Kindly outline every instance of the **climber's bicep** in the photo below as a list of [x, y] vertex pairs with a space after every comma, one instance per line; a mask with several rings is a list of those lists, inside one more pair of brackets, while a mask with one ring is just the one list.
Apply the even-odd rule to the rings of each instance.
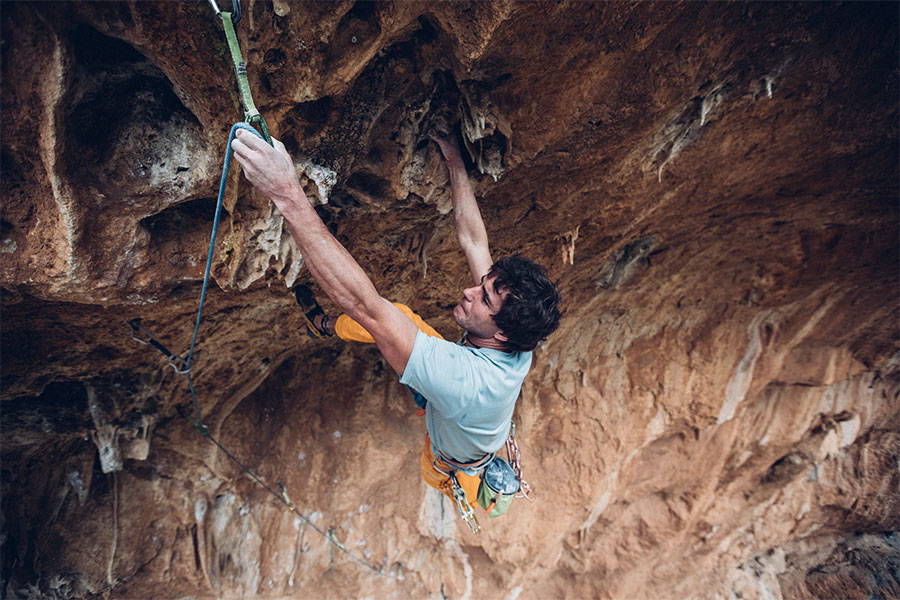
[[490, 272], [493, 262], [486, 237], [481, 243], [474, 243], [462, 246], [473, 278], [477, 285], [481, 283], [483, 277]]

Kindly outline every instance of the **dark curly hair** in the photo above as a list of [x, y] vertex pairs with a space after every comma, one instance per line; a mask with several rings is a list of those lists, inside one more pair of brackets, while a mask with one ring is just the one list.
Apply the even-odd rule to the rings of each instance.
[[494, 286], [498, 293], [504, 290], [508, 292], [499, 311], [494, 316], [494, 321], [508, 339], [504, 344], [506, 350], [512, 352], [532, 350], [558, 327], [561, 315], [559, 306], [561, 298], [555, 284], [551, 282], [543, 268], [519, 255], [513, 255], [499, 260], [493, 264], [489, 272], [489, 276], [496, 276]]

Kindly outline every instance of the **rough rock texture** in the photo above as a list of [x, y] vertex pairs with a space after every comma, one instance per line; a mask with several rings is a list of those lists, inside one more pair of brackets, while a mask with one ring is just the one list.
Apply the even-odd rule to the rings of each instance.
[[191, 405], [185, 381], [152, 349], [132, 341], [126, 322], [136, 316], [176, 353], [189, 345], [227, 129], [240, 115], [221, 29], [206, 2], [3, 3], [2, 10], [2, 477], [2, 586], [7, 597], [644, 598], [887, 598], [900, 596], [900, 474], [900, 355], [898, 351], [898, 19], [896, 3], [761, 4], [514, 2], [432, 3], [300, 2], [247, 0], [239, 30], [258, 107], [288, 147], [323, 218], [388, 297], [408, 303], [448, 335], [456, 334], [448, 313], [467, 278], [453, 230], [445, 169], [424, 132], [431, 113], [448, 109], [465, 146], [496, 256], [518, 250], [547, 265], [565, 293], [567, 314], [558, 333], [538, 351], [517, 412], [527, 474], [537, 494], [474, 537], [458, 522], [449, 503], [419, 482], [414, 464], [424, 428], [406, 394], [373, 347], [307, 340], [287, 285], [309, 278], [278, 213], [235, 174], [228, 195], [194, 375], [203, 416], [215, 438], [273, 486], [281, 483], [303, 513], [381, 574], [349, 559], [263, 490], [178, 414]]

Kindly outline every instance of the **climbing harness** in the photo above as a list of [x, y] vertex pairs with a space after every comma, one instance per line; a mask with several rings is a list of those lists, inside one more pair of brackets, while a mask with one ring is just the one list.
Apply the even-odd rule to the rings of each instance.
[[[495, 453], [489, 453], [477, 461], [469, 463], [460, 463], [437, 449], [431, 466], [439, 473], [448, 478], [453, 498], [460, 516], [473, 532], [477, 534], [480, 530], [480, 525], [474, 510], [455, 474], [461, 471], [473, 475], [477, 473], [480, 478], [477, 494], [477, 502], [491, 518], [501, 517], [508, 511], [513, 498], [523, 498], [533, 501], [531, 486], [524, 480], [521, 459], [521, 454], [515, 436], [516, 429], [515, 422], [511, 422], [509, 434], [505, 443], [507, 457], [506, 461]], [[442, 468], [441, 464], [448, 468]]]
[[468, 471], [473, 473], [481, 470], [488, 466], [496, 457], [496, 453], [489, 453], [480, 459], [469, 463], [461, 463], [443, 453], [439, 450], [437, 450], [438, 458], [448, 465], [458, 470]]
[[[142, 325], [140, 317], [130, 320], [131, 338], [142, 344], [152, 346], [165, 356], [169, 365], [179, 374], [186, 376], [191, 397], [192, 415], [182, 407], [178, 407], [179, 414], [191, 423], [200, 434], [206, 437], [230, 460], [238, 466], [240, 470], [273, 496], [329, 543], [332, 561], [335, 547], [355, 562], [380, 575], [384, 575], [387, 561], [381, 567], [372, 565], [361, 556], [345, 547], [337, 538], [333, 528], [324, 530], [315, 525], [311, 519], [300, 511], [289, 497], [283, 484], [278, 483], [278, 492], [234, 455], [212, 435], [207, 425], [203, 423], [198, 399], [192, 377], [193, 360], [207, 292], [210, 279], [212, 262], [232, 155], [232, 142], [238, 130], [247, 130], [272, 145], [272, 141], [263, 118], [256, 109], [251, 96], [244, 63], [234, 29], [241, 16], [239, 0], [232, 0], [233, 12], [220, 12], [214, 0], [209, 0], [216, 14], [222, 21], [234, 65], [246, 121], [234, 124], [229, 132], [206, 263], [194, 328], [189, 349], [185, 356], [173, 353]], [[262, 134], [254, 128], [254, 124], [258, 126]]]

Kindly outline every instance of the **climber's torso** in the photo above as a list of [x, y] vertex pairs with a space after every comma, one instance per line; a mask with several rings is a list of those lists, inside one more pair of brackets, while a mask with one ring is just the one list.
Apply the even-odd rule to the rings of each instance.
[[496, 349], [465, 346], [436, 338], [419, 332], [405, 370], [400, 381], [418, 390], [428, 401], [426, 412], [426, 425], [434, 448], [459, 462], [471, 462], [499, 449], [507, 437], [512, 416], [522, 383], [530, 367], [532, 359], [532, 352], [506, 352]]

